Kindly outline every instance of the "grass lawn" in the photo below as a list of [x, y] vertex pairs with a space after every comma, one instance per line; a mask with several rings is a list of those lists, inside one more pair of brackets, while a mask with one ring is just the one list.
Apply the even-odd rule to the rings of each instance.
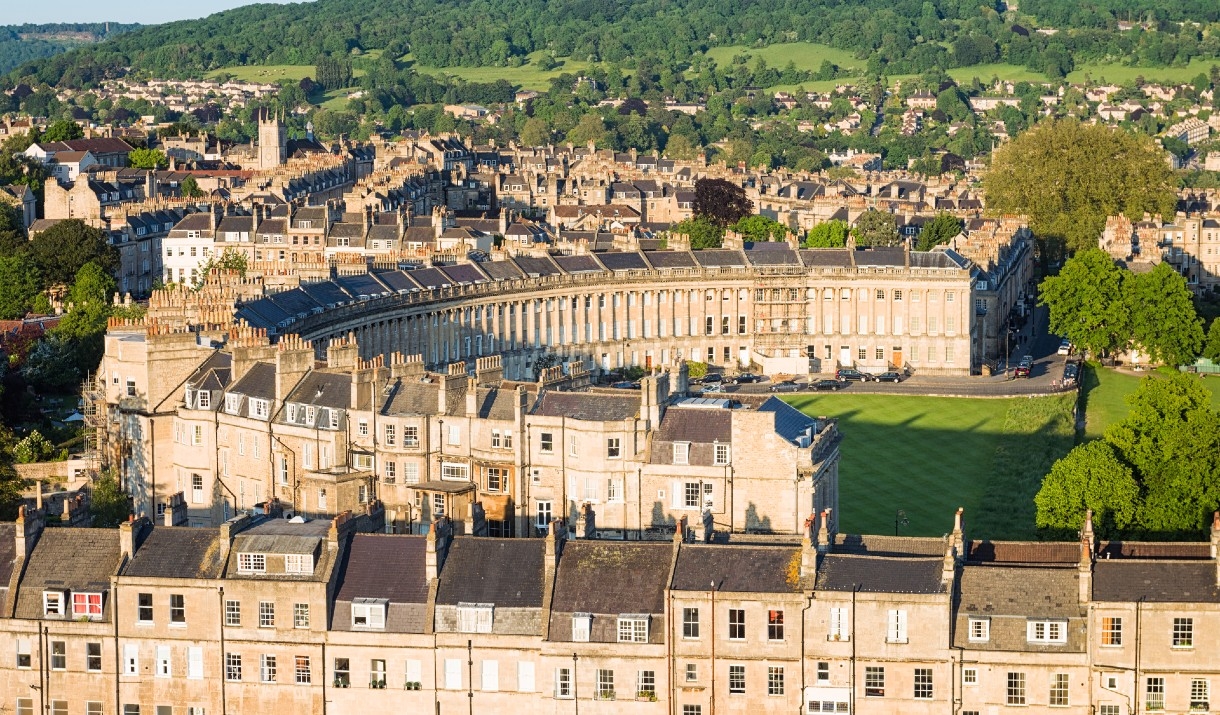
[[555, 69], [546, 71], [540, 70], [533, 62], [541, 53], [537, 52], [530, 55], [530, 62], [519, 67], [433, 67], [425, 65], [414, 64], [409, 54], [403, 57], [417, 72], [439, 76], [451, 76], [471, 82], [492, 82], [503, 79], [522, 88], [542, 91], [549, 89], [551, 79], [565, 73], [579, 74], [585, 71], [592, 65], [588, 62], [562, 58]]
[[896, 509], [904, 510], [910, 523], [899, 532], [908, 535], [939, 536], [951, 529], [954, 509], [964, 507], [971, 532], [993, 538], [1033, 538], [1033, 498], [1051, 464], [1072, 447], [1071, 397], [983, 399], [844, 394], [796, 396], [788, 401], [809, 414], [837, 417], [844, 436], [840, 474], [840, 515], [843, 532], [893, 534]]
[[986, 85], [994, 75], [1002, 80], [1017, 82], [1025, 81], [1030, 82], [1044, 82], [1048, 80], [1043, 73], [1032, 71], [1023, 66], [1003, 63], [995, 63], [949, 69], [946, 73], [959, 83], [967, 83], [976, 77]]
[[1212, 65], [1220, 64], [1220, 61], [1195, 59], [1186, 66], [1158, 68], [1128, 66], [1115, 62], [1082, 64], [1067, 76], [1069, 82], [1084, 82], [1087, 75], [1095, 81], [1103, 80], [1122, 84], [1131, 82], [1140, 75], [1150, 82], [1186, 83], [1191, 81], [1201, 73], [1207, 75]]
[[855, 58], [851, 52], [816, 43], [800, 42], [774, 44], [759, 48], [742, 45], [724, 46], [711, 48], [705, 53], [721, 67], [729, 67], [733, 57], [740, 54], [748, 57], [749, 64], [752, 68], [756, 57], [762, 57], [769, 67], [782, 70], [789, 61], [793, 62], [798, 70], [817, 71], [826, 59], [842, 68], [861, 70], [864, 66], [864, 62]]
[[[1084, 370], [1083, 385], [1086, 420], [1085, 439], [1093, 439], [1100, 438], [1107, 427], [1124, 419], [1129, 410], [1126, 400], [1127, 396], [1136, 390], [1142, 378], [1101, 367], [1094, 363], [1089, 363]], [[1213, 408], [1220, 410], [1220, 376], [1207, 376], [1202, 382], [1211, 391]]]
[[[221, 68], [208, 73], [206, 77], [210, 79], [223, 74], [231, 75], [238, 80], [242, 81], [264, 83], [274, 83], [283, 80], [299, 81], [307, 77], [313, 77], [315, 73], [315, 65], [252, 65], [248, 66], [233, 66]], [[364, 69], [353, 69], [353, 75], [358, 78], [364, 74]]]

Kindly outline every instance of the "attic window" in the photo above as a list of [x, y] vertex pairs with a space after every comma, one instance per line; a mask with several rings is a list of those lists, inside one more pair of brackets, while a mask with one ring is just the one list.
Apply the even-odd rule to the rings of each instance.
[[297, 418], [297, 406], [294, 404], [288, 404], [286, 407], [286, 411], [287, 421], [291, 423], [295, 423]]
[[44, 591], [43, 595], [44, 611], [44, 616], [60, 616], [64, 615], [64, 594], [60, 591]]
[[690, 442], [673, 442], [673, 464], [678, 465], [685, 465], [689, 464], [689, 458]]
[[628, 614], [619, 616], [617, 623], [618, 631], [618, 642], [643, 643], [648, 643], [649, 619], [648, 614]]
[[255, 574], [261, 574], [266, 573], [266, 558], [265, 554], [257, 553], [238, 553], [238, 573]]
[[250, 416], [257, 418], [267, 418], [269, 413], [268, 404], [267, 400], [255, 399], [250, 399]]
[[385, 628], [386, 601], [377, 599], [355, 598], [351, 606], [352, 628], [381, 629]]
[[572, 617], [572, 642], [589, 642], [591, 629], [592, 614], [588, 613], [574, 613]]
[[458, 624], [458, 632], [469, 633], [490, 633], [492, 629], [494, 604], [476, 603], [459, 603], [457, 608]]
[[74, 618], [87, 618], [91, 620], [101, 618], [102, 614], [102, 594], [97, 592], [79, 592], [72, 594], [72, 614]]
[[230, 394], [225, 396], [225, 409], [227, 413], [233, 414], [237, 414], [240, 408], [240, 402], [241, 398], [240, 395], [234, 394]]
[[314, 569], [314, 562], [312, 554], [288, 554], [284, 556], [285, 562], [285, 573], [292, 574], [312, 574]]
[[340, 423], [340, 412], [335, 409], [328, 409], [329, 423], [329, 428], [333, 430], [339, 429]]
[[196, 392], [196, 404], [198, 409], [211, 409], [210, 399], [211, 395], [210, 391], [204, 390], [200, 390]]

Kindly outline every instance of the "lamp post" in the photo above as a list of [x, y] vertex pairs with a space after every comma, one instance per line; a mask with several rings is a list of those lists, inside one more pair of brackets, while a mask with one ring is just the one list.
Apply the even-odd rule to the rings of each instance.
[[909, 525], [909, 520], [903, 508], [896, 511], [894, 524], [895, 536], [898, 536], [900, 527]]

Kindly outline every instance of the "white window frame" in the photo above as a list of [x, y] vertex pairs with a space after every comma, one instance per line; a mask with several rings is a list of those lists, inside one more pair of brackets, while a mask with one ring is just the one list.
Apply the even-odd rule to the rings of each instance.
[[63, 591], [43, 591], [43, 608], [44, 616], [52, 616], [63, 617], [65, 614], [65, 595]]
[[1061, 645], [1067, 643], [1068, 622], [1064, 620], [1054, 619], [1027, 620], [1027, 639], [1028, 643], [1041, 644]]
[[355, 598], [351, 605], [351, 624], [354, 629], [384, 629], [387, 609], [387, 601], [380, 599], [373, 599]]
[[984, 618], [970, 617], [968, 621], [968, 638], [969, 642], [982, 643], [989, 642], [990, 624], [990, 619]]
[[689, 465], [690, 442], [673, 442], [673, 459], [672, 461], [674, 465]]
[[254, 553], [244, 552], [238, 554], [238, 573], [247, 574], [266, 574], [266, 555], [261, 553]]
[[907, 625], [907, 614], [905, 609], [889, 609], [887, 612], [886, 642], [893, 644], [904, 644], [908, 643]]
[[492, 633], [494, 614], [494, 604], [459, 602], [457, 609], [458, 632], [467, 633]]
[[617, 618], [617, 641], [621, 643], [647, 643], [649, 638], [649, 616], [645, 614], [623, 614]]
[[589, 613], [573, 613], [572, 620], [572, 642], [589, 642], [591, 634], [591, 623], [593, 616]]

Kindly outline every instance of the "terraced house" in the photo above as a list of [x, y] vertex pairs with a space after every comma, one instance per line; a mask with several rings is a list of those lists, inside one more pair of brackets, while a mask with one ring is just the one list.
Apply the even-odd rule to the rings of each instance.
[[1208, 713], [1220, 666], [1211, 648], [1218, 627], [1220, 514], [1206, 543], [1097, 543], [1087, 522], [1078, 542], [996, 542], [966, 538], [959, 515], [944, 539], [835, 534], [826, 512], [810, 518], [801, 537], [735, 535], [694, 544], [680, 523], [670, 543], [568, 539], [558, 519], [542, 539], [511, 539], [455, 534], [454, 522], [439, 517], [424, 535], [385, 535], [382, 505], [329, 520], [285, 519], [282, 512], [234, 518], [218, 528], [182, 527], [184, 501], [178, 496], [158, 526], [141, 517], [112, 531], [43, 526], [41, 510], [24, 510], [15, 523], [0, 524], [0, 691], [5, 711], [19, 713], [257, 713], [284, 710], [312, 714], [378, 711], [596, 713], [1004, 713]]

